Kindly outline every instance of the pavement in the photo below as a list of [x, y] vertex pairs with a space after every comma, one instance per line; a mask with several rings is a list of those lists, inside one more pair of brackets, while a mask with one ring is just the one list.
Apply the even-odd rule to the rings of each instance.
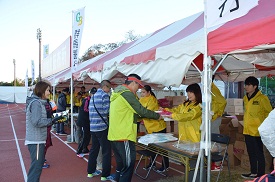
[[[31, 161], [29, 152], [27, 146], [24, 145], [25, 137], [25, 129], [26, 125], [25, 114], [25, 104], [7, 103], [2, 103], [0, 106], [0, 162], [1, 165], [0, 176], [0, 182], [24, 182], [27, 178], [27, 174]], [[43, 169], [40, 180], [42, 182], [84, 182], [93, 181], [95, 182], [100, 181], [100, 175], [93, 178], [87, 178], [87, 167], [88, 157], [87, 155], [82, 159], [76, 156], [77, 143], [67, 143], [67, 136], [59, 136], [52, 133], [52, 139], [53, 145], [47, 150], [46, 158], [50, 167], [46, 169]], [[171, 162], [169, 171], [167, 173], [167, 177], [165, 177], [153, 171], [150, 174], [146, 181], [156, 181], [170, 177], [177, 176], [184, 178], [184, 166], [176, 164]], [[144, 181], [134, 174], [133, 175], [132, 182]], [[115, 173], [115, 159], [113, 155], [112, 160], [112, 173]], [[64, 130], [68, 133], [70, 133], [70, 129], [67, 125]], [[159, 158], [157, 165], [160, 166], [161, 158]], [[146, 172], [141, 170], [142, 175]]]

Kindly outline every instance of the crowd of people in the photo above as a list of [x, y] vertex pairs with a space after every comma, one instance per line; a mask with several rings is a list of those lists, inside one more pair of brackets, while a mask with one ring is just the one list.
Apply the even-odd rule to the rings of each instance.
[[[98, 89], [93, 87], [88, 94], [83, 86], [74, 99], [74, 111], [78, 113], [78, 119], [76, 124], [81, 132], [77, 153], [77, 157], [83, 157], [85, 153], [89, 153], [87, 169], [87, 177], [91, 178], [95, 176], [101, 175], [101, 181], [112, 181], [127, 182], [131, 181], [134, 169], [136, 158], [136, 149], [135, 144], [137, 140], [138, 123], [142, 121], [148, 134], [155, 133], [166, 133], [166, 123], [161, 115], [154, 111], [166, 111], [170, 113], [167, 117], [171, 118], [178, 121], [179, 140], [198, 142], [201, 140], [201, 133], [200, 128], [202, 121], [202, 93], [200, 87], [197, 83], [191, 84], [186, 88], [187, 96], [186, 101], [176, 107], [170, 108], [163, 108], [159, 106], [156, 96], [149, 85], [143, 85], [140, 76], [136, 74], [131, 74], [126, 77], [125, 83], [114, 88], [112, 84], [109, 80], [103, 80]], [[45, 81], [41, 81], [36, 84], [33, 95], [27, 99], [26, 110], [26, 136], [25, 145], [27, 145], [30, 153], [32, 162], [28, 174], [28, 181], [38, 181], [43, 168], [50, 167], [45, 158], [47, 148], [52, 145], [50, 131], [52, 125], [56, 125], [56, 134], [61, 135], [66, 135], [63, 122], [58, 122], [61, 117], [53, 117], [53, 110], [49, 102], [51, 85]], [[263, 95], [259, 89], [259, 82], [257, 78], [253, 77], [248, 77], [245, 81], [244, 112], [244, 133], [251, 169], [249, 174], [241, 174], [243, 178], [252, 179], [262, 176], [265, 172], [265, 160], [263, 152], [263, 144], [258, 129], [272, 109], [270, 102], [267, 96]], [[215, 133], [219, 133], [219, 126], [221, 123], [221, 117], [224, 113], [226, 101], [217, 87], [212, 83], [211, 88], [212, 92], [212, 117], [211, 132]], [[69, 89], [65, 88], [58, 96], [57, 103], [57, 112], [65, 111], [70, 104], [68, 100]], [[163, 156], [162, 165], [156, 171], [161, 173], [166, 171], [169, 167], [169, 159]], [[112, 154], [114, 154], [116, 164], [115, 169], [115, 174], [111, 174], [111, 163]], [[151, 166], [156, 167], [152, 162], [155, 154], [152, 154], [150, 164], [143, 169], [147, 170]], [[141, 98], [138, 98], [137, 93], [138, 89], [141, 89]], [[88, 148], [91, 139], [92, 143], [90, 150]], [[214, 164], [211, 166], [215, 168], [219, 167]]]

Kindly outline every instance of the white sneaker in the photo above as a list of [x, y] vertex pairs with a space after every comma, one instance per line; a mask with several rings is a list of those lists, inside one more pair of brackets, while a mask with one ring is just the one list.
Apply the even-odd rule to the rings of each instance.
[[110, 176], [106, 177], [101, 177], [101, 181], [109, 181], [107, 180], [114, 182], [115, 182], [115, 174], [111, 174]]

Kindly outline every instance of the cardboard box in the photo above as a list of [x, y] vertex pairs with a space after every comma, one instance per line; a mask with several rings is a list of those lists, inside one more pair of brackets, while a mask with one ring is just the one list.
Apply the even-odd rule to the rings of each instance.
[[227, 101], [227, 106], [233, 106], [231, 105], [236, 106], [243, 106], [243, 99], [235, 98], [228, 98]]
[[244, 150], [244, 154], [247, 155], [248, 155], [246, 144], [245, 145]]
[[232, 131], [232, 133], [231, 131], [229, 136], [230, 138], [230, 142], [228, 143], [233, 144], [234, 144], [236, 140], [236, 131]]
[[247, 170], [250, 170], [250, 165], [249, 156], [244, 154], [241, 156], [241, 167]]
[[231, 119], [231, 122], [229, 123], [229, 127], [239, 128], [238, 127], [239, 124], [237, 119]]
[[233, 118], [227, 117], [222, 117], [221, 122], [221, 124], [228, 124], [231, 120]]
[[165, 100], [166, 99], [170, 101], [174, 100], [173, 99], [173, 96], [165, 96]]
[[244, 134], [243, 133], [243, 121], [237, 121], [239, 122], [238, 129], [238, 133]]
[[177, 106], [183, 103], [186, 99], [186, 97], [184, 96], [173, 96], [172, 100], [172, 104], [173, 106]]
[[226, 112], [227, 114], [232, 116], [239, 115], [243, 115], [245, 113], [241, 112]]
[[233, 128], [238, 127], [240, 119], [241, 120], [243, 120], [243, 115], [230, 115], [232, 116], [227, 116], [227, 118], [231, 118], [230, 122], [229, 123], [229, 127], [235, 127]]
[[241, 141], [235, 141], [233, 150], [234, 156], [236, 156], [240, 161], [241, 159], [242, 154], [243, 156], [245, 149], [246, 151], [245, 145], [246, 147], [245, 142]]
[[221, 124], [220, 127], [220, 133], [224, 135], [226, 135], [230, 137], [230, 143], [234, 143], [236, 139], [237, 128], [230, 127], [229, 124]]
[[244, 143], [245, 139], [243, 138], [245, 138], [243, 134], [241, 133], [236, 133], [236, 141], [243, 141]]
[[263, 148], [265, 159], [265, 167], [266, 173], [270, 173], [270, 168], [272, 167], [273, 170], [273, 160], [271, 155], [265, 146], [263, 146]]
[[225, 111], [228, 113], [243, 113], [244, 112], [243, 107], [244, 106], [226, 106]]
[[177, 121], [175, 121], [171, 120], [173, 121], [166, 121], [166, 133], [174, 133], [175, 127], [175, 122], [177, 123]]
[[166, 131], [167, 133], [171, 133], [171, 126], [167, 123], [166, 127]]
[[[230, 168], [234, 168], [236, 166], [240, 165], [241, 161], [237, 158], [234, 156], [233, 149], [233, 144], [229, 144], [228, 147], [228, 156], [229, 160]], [[225, 165], [227, 165], [226, 162]]]
[[238, 120], [238, 121], [242, 121], [244, 116], [243, 114], [238, 114], [240, 115], [235, 115]]
[[171, 108], [172, 106], [172, 96], [165, 96], [165, 98], [158, 99], [158, 103], [160, 107], [167, 108]]
[[228, 126], [230, 124], [222, 124], [219, 126], [220, 132], [220, 133], [225, 135], [229, 135], [229, 133], [233, 130], [235, 129]]

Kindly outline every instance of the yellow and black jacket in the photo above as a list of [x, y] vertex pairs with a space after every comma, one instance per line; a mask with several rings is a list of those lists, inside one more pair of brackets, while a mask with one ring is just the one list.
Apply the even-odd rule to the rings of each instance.
[[261, 91], [258, 91], [256, 95], [253, 97], [249, 99], [246, 94], [243, 98], [244, 102], [244, 125], [243, 134], [253, 136], [260, 136], [259, 133], [258, 128], [271, 111], [272, 109], [272, 107], [269, 100], [267, 96], [262, 94]]

